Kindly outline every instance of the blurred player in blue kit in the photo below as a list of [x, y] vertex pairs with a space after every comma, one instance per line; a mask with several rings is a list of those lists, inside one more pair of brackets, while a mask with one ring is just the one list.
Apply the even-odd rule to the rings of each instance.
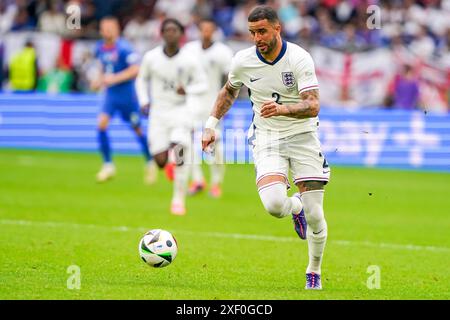
[[134, 131], [138, 142], [140, 146], [146, 162], [144, 180], [146, 183], [151, 184], [155, 182], [157, 174], [156, 166], [152, 160], [147, 143], [147, 138], [142, 129], [140, 119], [140, 110], [135, 90], [135, 79], [139, 71], [139, 56], [133, 49], [129, 43], [120, 37], [120, 28], [118, 20], [114, 17], [104, 17], [100, 23], [100, 33], [103, 39], [98, 42], [95, 51], [95, 56], [100, 62], [102, 67], [101, 74], [98, 79], [91, 84], [92, 89], [96, 90], [104, 88], [104, 96], [102, 100], [101, 109], [98, 119], [98, 135], [99, 147], [103, 160], [103, 165], [97, 175], [97, 182], [104, 182], [114, 177], [116, 173], [116, 169], [112, 159], [112, 153], [110, 140], [108, 136], [108, 128], [111, 119], [117, 111], [123, 120], [129, 123]]

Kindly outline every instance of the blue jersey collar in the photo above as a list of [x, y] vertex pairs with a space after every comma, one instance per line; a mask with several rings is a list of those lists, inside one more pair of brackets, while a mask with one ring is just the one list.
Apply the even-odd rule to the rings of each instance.
[[272, 65], [276, 64], [284, 55], [286, 51], [287, 47], [287, 44], [285, 40], [282, 40], [282, 46], [281, 50], [279, 54], [274, 61], [270, 62], [265, 59], [258, 50], [256, 47], [256, 53], [258, 57], [262, 62], [267, 64]]

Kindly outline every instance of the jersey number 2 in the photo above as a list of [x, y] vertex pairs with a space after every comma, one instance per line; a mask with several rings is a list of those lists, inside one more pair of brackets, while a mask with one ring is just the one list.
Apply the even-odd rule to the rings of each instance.
[[280, 98], [280, 94], [276, 93], [272, 93], [272, 97], [276, 99], [275, 100], [276, 103], [281, 105], [282, 103], [279, 102]]

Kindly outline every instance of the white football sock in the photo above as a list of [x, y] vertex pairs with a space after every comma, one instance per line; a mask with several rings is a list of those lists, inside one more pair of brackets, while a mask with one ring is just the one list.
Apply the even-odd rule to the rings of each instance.
[[325, 218], [324, 219], [323, 204], [324, 190], [305, 191], [300, 195], [303, 203], [306, 221], [308, 226], [307, 231], [307, 235], [309, 258], [309, 263], [306, 272], [307, 274], [313, 272], [319, 274], [321, 273], [321, 267], [323, 255], [327, 237], [327, 224]]
[[266, 185], [259, 188], [259, 192], [260, 198], [266, 210], [273, 216], [278, 218], [282, 218], [293, 213], [297, 214], [301, 211], [302, 207], [302, 202], [296, 197], [287, 197], [287, 191], [286, 184], [282, 182], [277, 181]]
[[192, 155], [191, 174], [191, 178], [193, 182], [195, 182], [199, 183], [204, 181], [204, 176], [202, 168], [203, 158], [203, 154], [201, 150], [196, 148], [196, 147], [200, 145], [201, 141], [201, 131], [196, 130], [194, 134], [193, 133], [192, 150]]
[[195, 182], [200, 182], [204, 181], [203, 171], [202, 170], [202, 166], [201, 162], [198, 162], [198, 156], [195, 156], [195, 158], [193, 163], [191, 166], [192, 176], [192, 180]]
[[210, 164], [211, 184], [212, 185], [221, 185], [223, 181], [225, 170], [225, 168], [223, 156], [223, 144], [221, 139], [218, 139], [215, 146], [214, 163]]
[[185, 203], [185, 199], [186, 195], [189, 175], [190, 169], [191, 171], [192, 159], [191, 150], [189, 146], [187, 147], [183, 147], [183, 164], [175, 166], [174, 173], [174, 182], [173, 197], [173, 201], [179, 202], [183, 204]]

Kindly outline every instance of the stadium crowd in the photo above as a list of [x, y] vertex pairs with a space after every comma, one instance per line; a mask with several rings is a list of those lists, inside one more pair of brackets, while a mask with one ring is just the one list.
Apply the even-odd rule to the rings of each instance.
[[[387, 48], [393, 51], [399, 47], [405, 48], [414, 55], [426, 61], [437, 61], [442, 68], [450, 70], [450, 0], [406, 0], [402, 1], [366, 0], [268, 0], [264, 1], [250, 0], [246, 1], [232, 0], [96, 0], [0, 0], [0, 35], [21, 31], [37, 31], [56, 34], [65, 39], [77, 39], [94, 40], [99, 38], [98, 29], [99, 20], [104, 16], [113, 15], [120, 19], [124, 37], [132, 41], [140, 52], [157, 45], [161, 42], [159, 29], [162, 21], [167, 17], [174, 17], [181, 21], [186, 27], [185, 41], [198, 39], [198, 21], [205, 17], [214, 19], [218, 25], [217, 39], [228, 42], [243, 43], [250, 41], [247, 25], [247, 15], [255, 5], [263, 3], [274, 6], [277, 10], [283, 25], [283, 35], [286, 39], [307, 48], [316, 45], [347, 53], [365, 52], [378, 48]], [[79, 83], [92, 64], [90, 57], [85, 57], [85, 63], [78, 67], [64, 65], [63, 61], [58, 61], [56, 70], [51, 74], [40, 74], [41, 81], [36, 80], [35, 86], [45, 90], [49, 76], [63, 78], [67, 91], [85, 91], [89, 88]], [[416, 97], [419, 83], [414, 78], [414, 74], [407, 65], [400, 68], [388, 90], [385, 101], [387, 105], [395, 105], [396, 90], [408, 89], [411, 93], [407, 103], [403, 101], [396, 107], [413, 110], [417, 105]], [[67, 22], [72, 13], [67, 14], [67, 8], [72, 5], [77, 5], [81, 14], [81, 28], [67, 28]], [[0, 64], [2, 59], [2, 44], [0, 36]], [[367, 9], [370, 5], [376, 5], [374, 12]], [[3, 80], [8, 77], [3, 74]], [[3, 61], [7, 70], [8, 65]]]

